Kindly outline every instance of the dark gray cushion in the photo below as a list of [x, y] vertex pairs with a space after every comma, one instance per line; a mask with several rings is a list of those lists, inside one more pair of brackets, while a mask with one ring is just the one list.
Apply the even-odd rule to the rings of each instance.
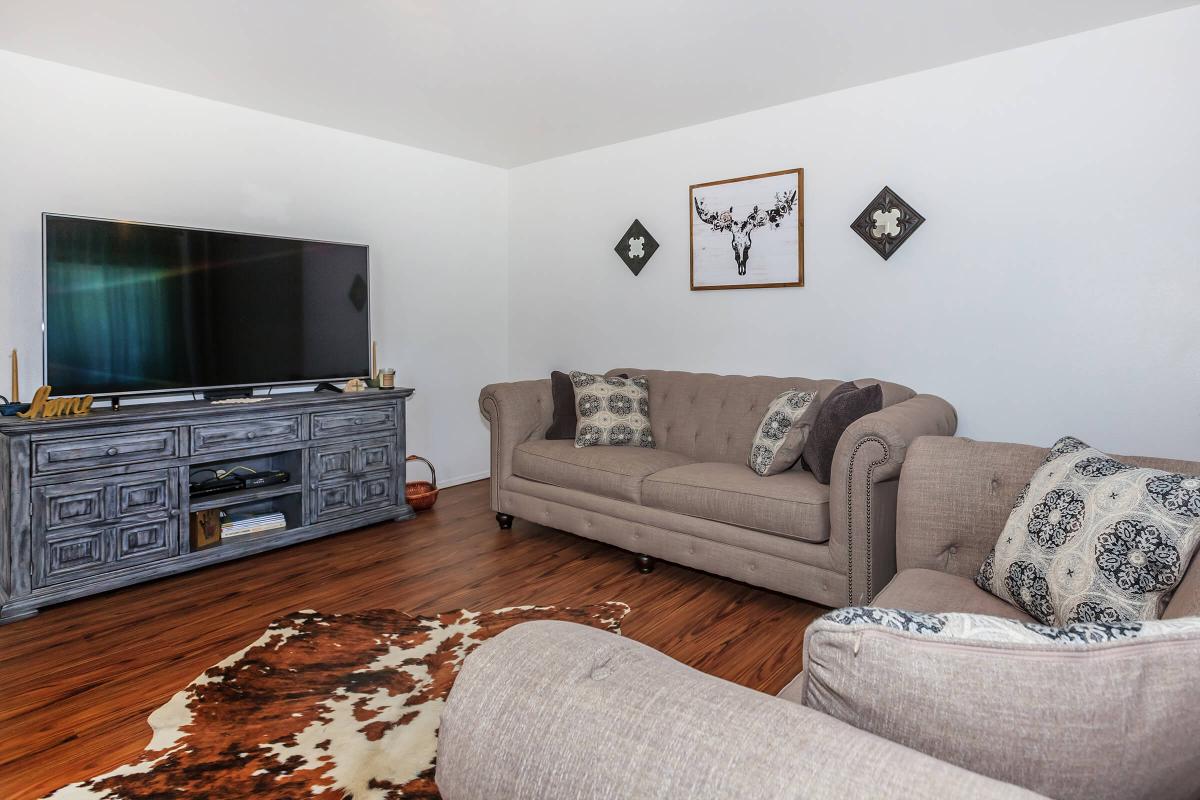
[[803, 452], [803, 463], [822, 484], [830, 484], [832, 466], [837, 445], [843, 433], [854, 422], [865, 415], [882, 410], [882, 388], [878, 383], [860, 389], [854, 382], [846, 382], [834, 389], [822, 403], [818, 411]]
[[[551, 387], [553, 407], [552, 421], [545, 435], [546, 440], [574, 440], [576, 435], [577, 417], [574, 388], [568, 374], [560, 371], [551, 371]], [[622, 373], [615, 377], [628, 378], [628, 374]]]

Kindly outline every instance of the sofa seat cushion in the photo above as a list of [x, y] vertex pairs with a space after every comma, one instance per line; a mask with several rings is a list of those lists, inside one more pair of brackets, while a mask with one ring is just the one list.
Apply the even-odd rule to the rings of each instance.
[[641, 502], [642, 481], [646, 476], [664, 469], [690, 463], [692, 459], [665, 450], [636, 447], [596, 447], [576, 448], [573, 441], [551, 440], [531, 440], [516, 446], [513, 459], [513, 472], [518, 476], [535, 481], [637, 503]]
[[874, 598], [873, 605], [880, 608], [891, 608], [909, 611], [936, 613], [964, 613], [983, 614], [1034, 623], [1034, 618], [1017, 608], [978, 587], [971, 579], [930, 569], [906, 569], [897, 574], [881, 592]]
[[792, 470], [768, 477], [759, 476], [744, 465], [721, 462], [705, 462], [672, 467], [649, 475], [642, 485], [642, 503], [647, 506], [814, 543], [826, 542], [830, 536], [829, 487], [821, 484], [808, 471]]

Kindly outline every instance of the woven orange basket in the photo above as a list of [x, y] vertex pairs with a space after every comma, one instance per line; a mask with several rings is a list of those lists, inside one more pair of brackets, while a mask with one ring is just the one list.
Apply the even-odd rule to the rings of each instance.
[[410, 481], [406, 483], [405, 492], [406, 501], [417, 512], [431, 509], [435, 504], [439, 491], [436, 484], [436, 473], [432, 464], [426, 459], [417, 455], [409, 455], [405, 461], [420, 461], [426, 464], [431, 474], [431, 481]]

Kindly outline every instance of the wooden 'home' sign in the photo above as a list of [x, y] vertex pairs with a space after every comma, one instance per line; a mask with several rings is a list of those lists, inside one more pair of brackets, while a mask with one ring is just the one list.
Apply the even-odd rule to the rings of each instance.
[[25, 419], [32, 420], [40, 418], [52, 418], [68, 416], [84, 416], [90, 412], [94, 399], [92, 395], [80, 397], [50, 398], [52, 387], [43, 385], [36, 391], [29, 409], [17, 416]]

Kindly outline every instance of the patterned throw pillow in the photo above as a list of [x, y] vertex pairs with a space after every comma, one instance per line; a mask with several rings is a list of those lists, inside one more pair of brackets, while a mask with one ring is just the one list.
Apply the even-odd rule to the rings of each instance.
[[799, 458], [807, 440], [817, 408], [815, 401], [817, 396], [816, 392], [791, 389], [780, 394], [769, 405], [751, 445], [747, 464], [760, 476], [768, 476], [780, 473], [792, 467]]
[[843, 626], [870, 625], [892, 630], [925, 635], [960, 642], [987, 642], [1007, 644], [1056, 645], [1100, 644], [1135, 639], [1145, 641], [1153, 638], [1181, 634], [1200, 637], [1200, 616], [1171, 620], [1101, 622], [1097, 621], [1077, 622], [1061, 627], [1056, 627], [980, 614], [958, 613], [929, 613], [871, 607], [849, 607], [830, 612], [822, 617], [822, 621]]
[[646, 377], [618, 378], [573, 371], [570, 376], [575, 393], [575, 401], [578, 418], [574, 445], [578, 448], [598, 445], [656, 447], [650, 425], [648, 383]]
[[975, 582], [983, 589], [1020, 608], [1043, 623], [1062, 625], [1080, 622], [1109, 622], [1157, 619], [1188, 566], [1200, 540], [1200, 477], [1135, 467], [1117, 461], [1073, 437], [1060, 438], [1021, 494], [996, 544], [981, 567]]
[[800, 684], [788, 697], [866, 731], [959, 766], [1062, 800], [1145, 798], [1182, 800], [1200, 797], [1200, 716], [1195, 713], [1196, 664], [1200, 662], [1200, 617], [1157, 621], [1089, 622], [1057, 627], [966, 613], [924, 613], [876, 608], [845, 608], [825, 615], [806, 629]]

